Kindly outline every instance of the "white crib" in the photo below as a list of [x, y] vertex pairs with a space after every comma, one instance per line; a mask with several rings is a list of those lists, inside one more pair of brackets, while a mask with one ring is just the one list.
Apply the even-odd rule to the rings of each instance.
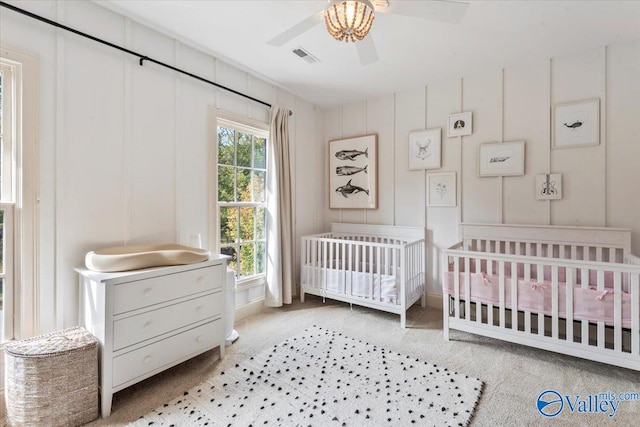
[[630, 254], [630, 231], [623, 229], [580, 227], [461, 224], [463, 241], [445, 251], [443, 271], [443, 294], [444, 336], [448, 341], [450, 329], [460, 330], [632, 369], [640, 371], [640, 259]]
[[425, 307], [425, 228], [335, 223], [331, 227], [331, 232], [302, 237], [301, 254], [301, 299], [303, 303], [305, 294], [311, 294], [401, 315], [401, 328], [406, 327], [406, 312], [418, 299]]

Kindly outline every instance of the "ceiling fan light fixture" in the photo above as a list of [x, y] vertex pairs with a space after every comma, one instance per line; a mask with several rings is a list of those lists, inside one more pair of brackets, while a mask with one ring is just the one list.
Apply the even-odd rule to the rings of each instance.
[[338, 41], [355, 42], [363, 39], [368, 33], [371, 28], [375, 16], [374, 7], [370, 0], [331, 0], [324, 13], [325, 21], [328, 32]]

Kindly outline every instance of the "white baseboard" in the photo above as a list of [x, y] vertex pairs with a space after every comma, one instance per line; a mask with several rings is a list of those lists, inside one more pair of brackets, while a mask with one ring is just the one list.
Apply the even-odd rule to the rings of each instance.
[[259, 299], [242, 305], [236, 308], [235, 313], [235, 317], [234, 321], [237, 322], [251, 316], [259, 313], [264, 310], [264, 299]]
[[441, 309], [443, 305], [443, 298], [442, 294], [439, 294], [427, 293], [427, 299], [426, 303], [427, 307], [434, 308], [439, 308]]

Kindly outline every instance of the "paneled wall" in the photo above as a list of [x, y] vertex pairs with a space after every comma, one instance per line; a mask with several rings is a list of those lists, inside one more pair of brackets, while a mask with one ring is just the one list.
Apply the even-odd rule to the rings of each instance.
[[[147, 62], [140, 67], [136, 58], [4, 9], [0, 15], [0, 39], [3, 45], [39, 56], [40, 78], [40, 156], [39, 323], [43, 332], [75, 324], [77, 313], [77, 279], [72, 267], [84, 265], [84, 254], [90, 250], [111, 245], [155, 243], [165, 241], [188, 243], [191, 234], [201, 233], [203, 243], [215, 239], [215, 231], [208, 229], [208, 159], [212, 137], [209, 109], [216, 109], [268, 123], [269, 112], [266, 107]], [[323, 155], [322, 132], [316, 130], [322, 116], [313, 105], [260, 78], [167, 36], [90, 2], [39, 1], [12, 1], [19, 7], [189, 71], [259, 99], [291, 109], [294, 113], [289, 122], [292, 147], [296, 236], [322, 230], [324, 201], [313, 188], [323, 181], [324, 171], [310, 159]], [[238, 295], [239, 303], [248, 302], [254, 296], [247, 291]]]
[[[604, 47], [566, 57], [555, 58], [429, 84], [372, 100], [328, 109], [325, 113], [325, 140], [371, 133], [378, 133], [380, 202], [378, 210], [325, 210], [325, 228], [332, 222], [351, 222], [427, 226], [429, 239], [429, 293], [441, 294], [439, 283], [441, 250], [457, 242], [459, 222], [470, 222], [607, 226], [625, 227], [633, 230], [633, 253], [640, 254], [640, 129], [636, 126], [640, 113], [640, 42], [626, 45]], [[426, 207], [426, 171], [408, 171], [408, 136], [411, 131], [438, 127], [442, 129], [442, 168], [431, 172], [454, 171], [457, 176], [457, 207]], [[557, 149], [551, 149], [551, 108], [554, 104], [599, 97], [601, 129], [600, 146]], [[520, 141], [526, 142], [525, 175], [512, 177], [478, 177], [478, 148], [481, 143]], [[549, 172], [562, 174], [563, 196], [562, 200], [540, 201], [535, 198], [535, 175]], [[473, 112], [473, 133], [469, 136], [448, 138], [446, 134], [447, 115], [464, 111]]]

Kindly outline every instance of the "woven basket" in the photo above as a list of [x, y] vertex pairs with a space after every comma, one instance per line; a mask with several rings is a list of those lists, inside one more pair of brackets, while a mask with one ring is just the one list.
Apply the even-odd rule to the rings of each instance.
[[90, 422], [98, 417], [98, 341], [82, 327], [75, 327], [28, 339], [9, 343], [5, 347], [5, 381], [6, 421], [8, 426], [77, 426]]

